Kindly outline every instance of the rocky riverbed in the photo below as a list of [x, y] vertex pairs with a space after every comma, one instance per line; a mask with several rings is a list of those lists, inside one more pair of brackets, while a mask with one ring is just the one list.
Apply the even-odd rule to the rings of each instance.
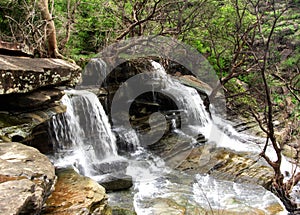
[[[4, 200], [0, 204], [2, 214], [16, 213], [49, 214], [136, 214], [189, 214], [217, 213], [221, 210], [226, 214], [248, 213], [265, 214], [279, 214], [284, 210], [282, 206], [274, 196], [262, 187], [269, 188], [272, 177], [271, 169], [251, 152], [243, 152], [224, 147], [217, 146], [203, 133], [198, 131], [191, 136], [185, 135], [178, 130], [187, 120], [182, 117], [183, 110], [179, 109], [171, 98], [159, 93], [146, 93], [136, 99], [133, 103], [129, 113], [130, 124], [136, 130], [130, 133], [114, 124], [113, 130], [117, 136], [117, 144], [119, 153], [124, 156], [120, 162], [102, 161], [88, 166], [92, 166], [101, 174], [108, 174], [107, 178], [103, 177], [92, 177], [96, 180], [81, 175], [80, 162], [73, 160], [69, 165], [72, 169], [56, 169], [46, 156], [42, 155], [41, 152], [50, 156], [56, 152], [50, 135], [53, 139], [53, 131], [49, 131], [49, 121], [55, 116], [59, 119], [63, 119], [66, 108], [60, 101], [64, 93], [61, 87], [75, 82], [81, 74], [77, 66], [55, 60], [51, 60], [37, 66], [45, 65], [34, 71], [28, 71], [29, 78], [24, 79], [33, 87], [17, 88], [14, 82], [9, 82], [10, 85], [3, 85], [7, 80], [6, 75], [2, 76], [2, 98], [6, 105], [0, 105], [0, 136], [2, 140], [0, 150], [0, 166], [1, 170], [0, 183], [2, 193], [8, 193], [1, 196]], [[134, 64], [126, 63], [116, 69], [105, 87], [97, 91], [107, 113], [109, 113], [111, 101], [117, 88], [128, 78], [141, 72]], [[189, 75], [182, 75], [176, 72], [176, 79], [182, 84], [195, 88], [203, 100], [207, 102], [207, 94], [211, 89], [205, 84]], [[143, 135], [151, 131], [154, 136], [160, 133], [163, 125], [167, 128], [159, 141], [150, 144], [137, 140], [136, 131]], [[2, 57], [4, 63], [3, 70], [7, 69], [9, 64], [15, 63], [16, 75], [20, 70], [22, 64], [32, 61], [28, 58], [22, 57], [18, 64], [17, 57], [12, 58]], [[46, 82], [39, 82], [32, 74], [42, 74], [47, 71], [52, 71], [55, 77], [59, 74], [65, 78], [51, 78]], [[216, 190], [226, 193], [227, 196], [223, 198], [225, 207], [220, 206], [214, 198]], [[254, 199], [247, 201], [246, 195], [270, 199], [260, 206]], [[14, 76], [14, 81], [21, 83], [29, 67], [24, 66], [22, 72], [23, 76]], [[205, 201], [214, 203], [213, 209], [204, 203], [205, 196], [201, 195], [201, 189], [205, 189], [206, 197], [212, 198]], [[117, 168], [121, 169], [124, 178], [119, 178], [109, 174], [117, 172]], [[161, 115], [153, 115], [157, 110], [161, 112], [167, 121], [161, 120]], [[209, 103], [204, 102], [203, 111], [209, 110]], [[7, 203], [13, 199], [17, 199], [14, 206]], [[120, 111], [118, 119], [122, 119], [124, 114]], [[95, 180], [107, 188], [106, 192]], [[204, 114], [208, 121], [211, 113]], [[17, 141], [31, 146], [26, 146], [12, 141]], [[92, 118], [83, 120], [88, 124]], [[242, 210], [243, 203], [249, 205]], [[152, 83], [144, 83], [150, 87]], [[238, 195], [242, 198], [233, 198]], [[66, 150], [65, 156], [70, 152]], [[148, 119], [152, 120], [151, 126]], [[41, 151], [35, 150], [33, 146]]]

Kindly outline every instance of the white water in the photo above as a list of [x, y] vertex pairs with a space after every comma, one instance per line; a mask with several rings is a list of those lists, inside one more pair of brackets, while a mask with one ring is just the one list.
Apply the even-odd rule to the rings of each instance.
[[[135, 181], [133, 191], [133, 200], [134, 198], [133, 206], [138, 215], [169, 214], [180, 214], [176, 208], [181, 207], [186, 209], [186, 214], [194, 214], [191, 207], [198, 207], [205, 208], [207, 212], [211, 210], [218, 211], [229, 210], [233, 212], [247, 212], [255, 210], [259, 210], [265, 214], [273, 214], [268, 211], [269, 205], [279, 204], [284, 208], [278, 199], [270, 192], [260, 186], [247, 184], [242, 184], [226, 181], [217, 180], [207, 175], [189, 175], [185, 173], [170, 169], [165, 166], [162, 159], [145, 151], [136, 153], [129, 160], [130, 164], [127, 170], [127, 174], [131, 175]], [[121, 197], [116, 193], [110, 193], [112, 205], [119, 205]], [[173, 206], [169, 204], [161, 206], [161, 203], [165, 200], [168, 202], [176, 202], [177, 206]], [[283, 211], [279, 214], [286, 214], [286, 211]]]
[[62, 103], [67, 106], [67, 111], [63, 116], [63, 120], [55, 117], [52, 121], [52, 129], [54, 130], [55, 138], [54, 142], [58, 143], [55, 165], [59, 166], [67, 166], [72, 165], [84, 171], [84, 174], [89, 176], [94, 175], [92, 164], [106, 160], [115, 159], [118, 157], [115, 137], [112, 132], [108, 119], [103, 108], [96, 95], [87, 91], [69, 90], [71, 91], [65, 91], [66, 95], [62, 99]]

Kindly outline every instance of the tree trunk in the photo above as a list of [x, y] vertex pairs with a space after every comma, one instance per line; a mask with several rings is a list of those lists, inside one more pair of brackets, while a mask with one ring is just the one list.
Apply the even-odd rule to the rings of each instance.
[[49, 57], [58, 58], [62, 58], [61, 54], [59, 53], [57, 45], [56, 32], [55, 25], [51, 14], [49, 11], [48, 4], [48, 0], [39, 0], [38, 6], [41, 12], [42, 17], [45, 21], [47, 26], [46, 27], [46, 31], [48, 43], [48, 53]]

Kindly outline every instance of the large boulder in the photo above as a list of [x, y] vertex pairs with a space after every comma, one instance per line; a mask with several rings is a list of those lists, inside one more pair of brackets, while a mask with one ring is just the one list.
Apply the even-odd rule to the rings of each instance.
[[39, 152], [37, 149], [18, 143], [10, 142], [0, 142], [0, 214], [6, 215], [7, 214], [39, 214], [45, 202], [52, 190], [56, 180], [55, 171], [53, 166], [47, 157]]
[[21, 93], [29, 92], [42, 87], [49, 86], [75, 85], [78, 81], [81, 76], [81, 68], [76, 65], [60, 59], [37, 58], [21, 57], [0, 55], [0, 94]]
[[55, 190], [47, 201], [43, 214], [53, 214], [76, 215], [74, 214], [89, 215], [91, 214], [96, 215], [104, 215], [109, 214], [110, 210], [107, 206], [107, 202], [108, 198], [103, 187], [93, 180], [87, 177], [78, 174], [72, 169], [62, 169], [57, 171], [58, 180], [55, 186]]

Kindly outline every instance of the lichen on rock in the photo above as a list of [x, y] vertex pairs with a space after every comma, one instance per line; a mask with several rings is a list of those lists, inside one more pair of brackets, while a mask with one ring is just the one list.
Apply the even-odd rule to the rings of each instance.
[[70, 63], [60, 59], [35, 58], [23, 57], [10, 56], [0, 55], [0, 94], [20, 93], [24, 93], [29, 92], [42, 87], [49, 86], [74, 86], [79, 80], [81, 76], [81, 68], [75, 64]]

